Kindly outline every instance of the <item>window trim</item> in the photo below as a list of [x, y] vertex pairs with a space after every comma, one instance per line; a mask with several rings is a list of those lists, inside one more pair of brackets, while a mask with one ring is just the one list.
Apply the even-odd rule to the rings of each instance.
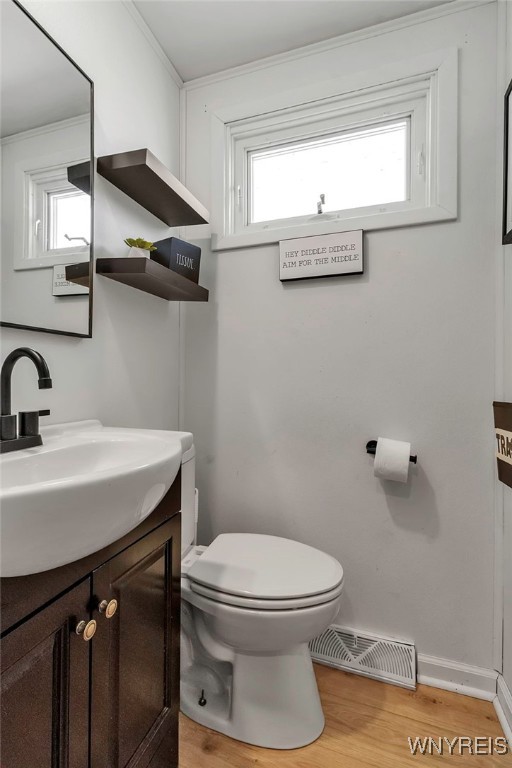
[[[216, 112], [211, 119], [212, 162], [212, 251], [269, 244], [283, 239], [331, 233], [346, 229], [374, 230], [457, 219], [457, 180], [458, 50], [454, 48], [435, 52], [414, 59], [385, 66], [378, 72], [363, 73], [302, 89], [302, 99], [297, 91], [264, 100], [252, 105], [242, 104]], [[377, 210], [353, 209], [342, 216], [331, 213], [315, 214], [308, 221], [278, 220], [254, 230], [246, 228], [237, 232], [234, 209], [236, 196], [234, 147], [242, 138], [248, 141], [279, 128], [292, 131], [299, 126], [305, 127], [338, 114], [349, 115], [373, 108], [404, 104], [421, 98], [426, 104], [426, 129], [430, 144], [425, 154], [427, 187], [424, 205], [397, 210], [395, 204], [385, 205], [386, 211]], [[265, 142], [257, 139], [261, 147]], [[397, 109], [391, 116], [400, 114]]]
[[[409, 118], [408, 143], [412, 153], [416, 155], [425, 149], [426, 136], [418, 133], [418, 123], [424, 118], [425, 106], [419, 98], [407, 102], [408, 109], [382, 115], [382, 107], [357, 111], [355, 123], [351, 115], [339, 117], [338, 112], [327, 121], [319, 121], [315, 131], [300, 136], [296, 134], [289, 141], [298, 141], [322, 136], [332, 132], [336, 124], [340, 131], [366, 127]], [[241, 234], [299, 226], [303, 224], [314, 224], [318, 215], [313, 208], [308, 216], [301, 216], [270, 220], [265, 222], [248, 222], [249, 216], [250, 195], [247, 157], [252, 149], [252, 140], [237, 142], [234, 136], [232, 149], [234, 160], [233, 173], [237, 165], [242, 170], [243, 181], [234, 175], [231, 183], [235, 189], [242, 183], [246, 193], [240, 204], [233, 207], [233, 234]], [[361, 215], [382, 214], [383, 210], [396, 211], [418, 208], [418, 200], [426, 194], [425, 174], [421, 174], [424, 179], [412, 178], [409, 153], [407, 160], [407, 188], [409, 195], [406, 200], [395, 203], [384, 203], [371, 206], [328, 212], [322, 215], [326, 221], [334, 219], [345, 221]], [[281, 137], [272, 142], [257, 143], [255, 136], [255, 149], [282, 143]], [[340, 119], [345, 121], [340, 124]]]

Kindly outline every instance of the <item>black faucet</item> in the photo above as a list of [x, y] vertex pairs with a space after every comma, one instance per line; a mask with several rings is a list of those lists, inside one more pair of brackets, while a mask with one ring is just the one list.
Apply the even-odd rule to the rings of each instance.
[[48, 389], [52, 387], [52, 382], [47, 363], [40, 353], [29, 348], [22, 347], [14, 350], [7, 356], [1, 368], [0, 377], [1, 412], [0, 419], [0, 453], [8, 452], [37, 446], [42, 444], [42, 439], [39, 433], [39, 417], [51, 413], [47, 410], [20, 412], [19, 417], [19, 435], [18, 433], [16, 416], [11, 414], [11, 382], [12, 372], [15, 364], [21, 357], [26, 357], [32, 361], [37, 369], [39, 389]]

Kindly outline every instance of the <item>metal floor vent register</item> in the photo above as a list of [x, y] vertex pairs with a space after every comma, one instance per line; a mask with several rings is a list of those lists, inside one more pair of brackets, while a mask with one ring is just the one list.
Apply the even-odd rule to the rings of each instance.
[[309, 647], [313, 660], [331, 666], [414, 690], [416, 686], [416, 655], [414, 645], [408, 644], [385, 638], [358, 633], [352, 630], [332, 625], [319, 636], [310, 642]]

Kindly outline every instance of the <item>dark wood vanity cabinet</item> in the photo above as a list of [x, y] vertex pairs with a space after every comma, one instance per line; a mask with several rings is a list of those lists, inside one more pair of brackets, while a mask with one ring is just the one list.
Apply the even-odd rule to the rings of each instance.
[[180, 563], [180, 539], [173, 535], [174, 522], [170, 521], [96, 570], [93, 575], [93, 605], [98, 606], [104, 601], [116, 600], [118, 608], [111, 619], [99, 613], [99, 629], [92, 645], [91, 768], [160, 768], [177, 765], [177, 734], [179, 707], [179, 666], [173, 662], [179, 655], [179, 600], [173, 600], [173, 592], [179, 589], [180, 568], [173, 575], [173, 563]]
[[[103, 556], [82, 580], [20, 622], [3, 632], [1, 651], [1, 768], [175, 768], [178, 764], [180, 601], [180, 515], [175, 512], [176, 494], [167, 497], [145, 523], [126, 537], [98, 554]], [[26, 591], [56, 576], [64, 568], [69, 576], [69, 566], [44, 574], [1, 580], [7, 589], [8, 615], [12, 612], [13, 582], [18, 582], [21, 603], [26, 602]], [[96, 631], [89, 641], [76, 631], [79, 622], [96, 621]], [[79, 563], [90, 565], [95, 561], [93, 556]]]
[[10, 633], [2, 641], [1, 652], [1, 768], [88, 768], [90, 645], [74, 632], [78, 622], [87, 617], [90, 594], [89, 584], [85, 582], [68, 592]]

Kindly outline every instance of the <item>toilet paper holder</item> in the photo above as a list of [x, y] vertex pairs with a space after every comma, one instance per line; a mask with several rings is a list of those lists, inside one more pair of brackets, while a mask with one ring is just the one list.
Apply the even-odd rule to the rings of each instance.
[[[377, 447], [377, 440], [370, 440], [366, 445], [366, 451], [368, 454], [375, 455]], [[410, 462], [416, 464], [417, 462], [417, 455], [412, 455], [408, 458]]]

